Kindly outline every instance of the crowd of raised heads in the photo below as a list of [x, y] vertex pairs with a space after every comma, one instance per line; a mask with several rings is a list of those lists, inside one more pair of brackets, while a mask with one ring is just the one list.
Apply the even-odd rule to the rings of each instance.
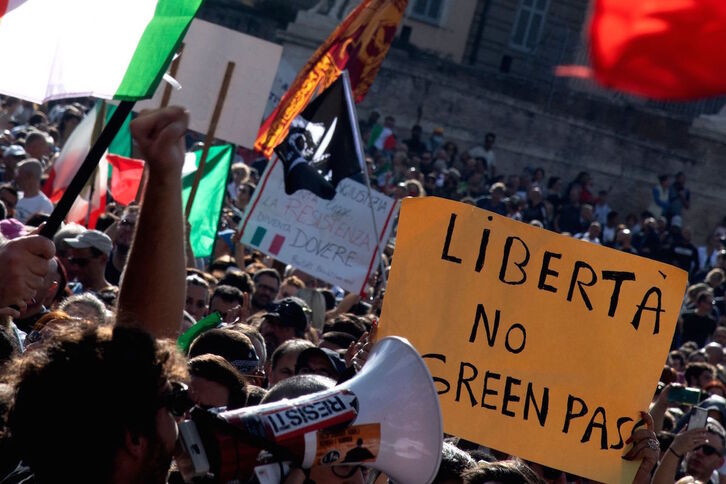
[[[0, 96], [0, 398], [0, 482], [181, 482], [174, 458], [178, 449], [176, 424], [192, 407], [238, 409], [310, 394], [349, 380], [361, 370], [373, 345], [395, 243], [387, 244], [381, 270], [374, 272], [362, 294], [349, 293], [239, 243], [218, 240], [211, 260], [194, 259], [181, 204], [181, 170], [186, 149], [188, 116], [182, 108], [168, 108], [139, 115], [130, 125], [138, 156], [146, 160], [148, 180], [139, 201], [123, 206], [111, 200], [93, 228], [67, 223], [49, 241], [36, 233], [54, 206], [40, 190], [63, 145], [92, 104], [85, 100], [40, 106]], [[542, 168], [511, 174], [496, 158], [496, 135], [483, 132], [483, 144], [460, 152], [439, 127], [428, 137], [415, 125], [409, 138], [398, 142], [392, 116], [380, 123], [374, 114], [360, 126], [367, 144], [369, 173], [376, 188], [395, 197], [434, 195], [463, 201], [516, 219], [597, 243], [679, 265], [690, 272], [692, 278], [670, 354], [649, 414], [632, 436], [632, 449], [624, 458], [642, 460], [635, 482], [674, 482], [676, 475], [710, 479], [723, 471], [726, 406], [724, 271], [726, 254], [720, 244], [726, 229], [718, 226], [704, 248], [692, 246], [684, 222], [691, 198], [682, 175], [662, 178], [653, 191], [654, 209], [623, 217], [608, 207], [607, 190], [593, 191], [593, 179], [586, 173], [546, 178]], [[584, 482], [588, 480], [449, 435], [442, 435], [444, 453], [435, 483]], [[234, 228], [254, 191], [262, 169], [258, 163], [239, 161], [232, 165], [221, 226]], [[294, 469], [285, 482], [365, 482], [371, 470], [360, 466], [321, 466], [306, 470]], [[701, 388], [709, 417], [706, 428], [683, 431], [690, 409], [663, 396], [679, 385]], [[380, 392], [396, 392], [381, 381]]]

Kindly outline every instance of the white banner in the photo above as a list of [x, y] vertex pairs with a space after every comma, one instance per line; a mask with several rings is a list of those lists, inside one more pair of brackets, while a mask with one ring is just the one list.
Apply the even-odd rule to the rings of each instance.
[[390, 236], [396, 204], [395, 200], [376, 191], [370, 192], [379, 233], [375, 234], [367, 187], [349, 177], [338, 183], [336, 196], [329, 201], [320, 198], [306, 190], [300, 190], [290, 195], [285, 194], [282, 163], [273, 155], [242, 221], [242, 243], [295, 267], [313, 276], [352, 292], [360, 294], [369, 276], [376, 268], [378, 252], [377, 239], [384, 245]]

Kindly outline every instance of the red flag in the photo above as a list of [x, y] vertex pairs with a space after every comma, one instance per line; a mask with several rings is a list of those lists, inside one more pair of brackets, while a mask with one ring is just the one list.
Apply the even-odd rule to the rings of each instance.
[[718, 95], [726, 92], [726, 0], [597, 0], [590, 28], [591, 42], [591, 59], [595, 78], [606, 87], [655, 99], [672, 100], [686, 100]]
[[110, 192], [114, 200], [123, 205], [127, 205], [135, 199], [141, 180], [145, 163], [141, 160], [126, 158], [116, 155], [109, 154], [106, 158], [109, 163], [113, 168], [111, 177]]
[[408, 0], [363, 0], [358, 7], [351, 12], [312, 56], [291, 85], [276, 108], [261, 126], [254, 148], [269, 157], [275, 147], [286, 137], [290, 125], [295, 117], [305, 108], [316, 92], [321, 92], [332, 84], [344, 69], [348, 69], [355, 102], [360, 102], [368, 91], [390, 47], [407, 4]]

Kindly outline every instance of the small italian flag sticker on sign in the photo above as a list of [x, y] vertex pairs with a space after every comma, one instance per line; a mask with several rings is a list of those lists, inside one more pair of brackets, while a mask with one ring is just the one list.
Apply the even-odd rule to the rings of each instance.
[[[270, 241], [268, 247], [264, 243], [269, 230], [264, 227], [258, 226], [253, 233], [253, 235], [249, 243], [259, 249], [274, 255], [278, 255], [285, 241], [285, 237], [279, 234], [270, 233], [271, 237], [266, 238]], [[264, 250], [266, 246], [268, 250]]]

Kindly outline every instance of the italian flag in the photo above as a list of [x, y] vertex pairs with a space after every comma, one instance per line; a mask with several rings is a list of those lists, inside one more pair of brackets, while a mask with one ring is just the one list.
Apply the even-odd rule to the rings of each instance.
[[151, 97], [200, 5], [203, 0], [0, 0], [0, 47], [0, 64], [2, 71], [0, 78], [0, 93], [39, 103], [58, 98], [90, 96], [106, 99], [133, 100]]
[[[131, 151], [130, 134], [127, 120], [111, 144], [109, 150], [100, 161], [92, 179], [84, 189], [74, 203], [66, 218], [67, 221], [85, 225], [88, 218], [88, 228], [95, 227], [96, 220], [105, 211], [107, 194], [110, 193], [117, 202], [126, 205], [134, 200], [142, 177], [144, 161], [127, 158]], [[53, 164], [43, 190], [53, 203], [58, 203], [92, 146], [94, 127], [100, 114], [100, 103], [90, 111], [72, 133], [63, 148], [58, 158]], [[113, 106], [107, 106], [106, 120], [110, 117], [114, 108]]]

